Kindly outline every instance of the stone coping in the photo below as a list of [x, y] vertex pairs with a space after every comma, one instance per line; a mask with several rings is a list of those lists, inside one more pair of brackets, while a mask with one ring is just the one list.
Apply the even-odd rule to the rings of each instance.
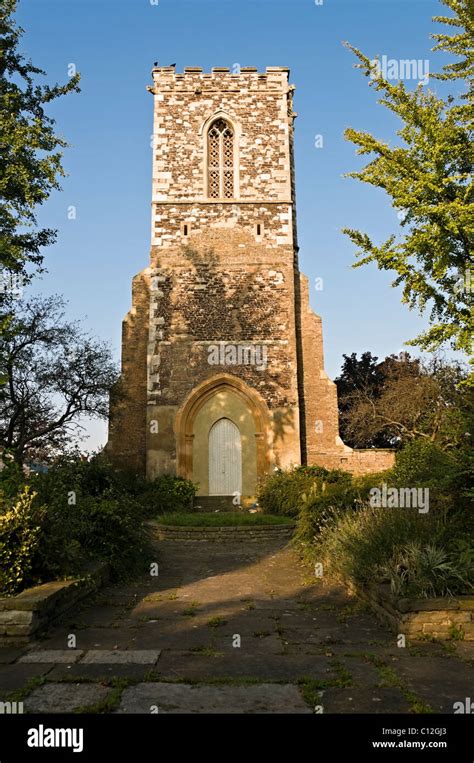
[[25, 643], [30, 641], [53, 621], [90, 593], [98, 589], [108, 580], [109, 568], [106, 563], [97, 563], [90, 566], [83, 577], [59, 581], [52, 581], [29, 588], [14, 596], [0, 598], [0, 646]]
[[162, 523], [156, 520], [150, 520], [146, 523], [153, 528], [168, 530], [172, 530], [190, 532], [201, 532], [204, 530], [207, 532], [217, 532], [228, 531], [232, 532], [247, 531], [258, 531], [267, 532], [269, 531], [295, 529], [295, 525], [291, 523], [284, 524], [252, 525], [224, 525], [218, 526], [196, 525], [178, 525]]

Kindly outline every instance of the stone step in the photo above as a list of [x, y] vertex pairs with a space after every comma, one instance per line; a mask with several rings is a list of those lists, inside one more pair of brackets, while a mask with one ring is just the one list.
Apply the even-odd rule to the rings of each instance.
[[198, 496], [194, 498], [193, 506], [193, 510], [199, 512], [214, 512], [218, 511], [225, 512], [239, 511], [241, 507], [233, 503], [235, 497], [231, 496]]

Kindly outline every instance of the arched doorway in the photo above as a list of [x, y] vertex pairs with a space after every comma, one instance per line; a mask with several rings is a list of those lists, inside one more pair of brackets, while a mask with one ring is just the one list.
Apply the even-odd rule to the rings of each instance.
[[[268, 409], [258, 393], [238, 378], [227, 374], [220, 374], [199, 384], [190, 394], [177, 413], [174, 425], [177, 438], [177, 473], [198, 483], [198, 496], [211, 495], [209, 453], [212, 438], [224, 433], [223, 427], [227, 427], [227, 435], [235, 437], [235, 431], [227, 424], [220, 424], [211, 436], [212, 428], [223, 419], [235, 425], [240, 438], [240, 456], [241, 460], [240, 475], [240, 488], [232, 483], [236, 490], [230, 490], [230, 485], [226, 485], [227, 494], [240, 491], [243, 496], [251, 497], [255, 495], [258, 480], [268, 472], [271, 453], [268, 441], [269, 423]], [[214, 485], [213, 490], [218, 488]]]
[[229, 418], [221, 418], [214, 423], [209, 432], [209, 495], [229, 495], [242, 494], [242, 443], [239, 429]]

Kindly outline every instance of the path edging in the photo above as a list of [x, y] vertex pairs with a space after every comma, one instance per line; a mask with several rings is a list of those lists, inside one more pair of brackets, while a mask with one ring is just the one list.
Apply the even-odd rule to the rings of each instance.
[[157, 541], [199, 542], [258, 542], [270, 540], [290, 539], [294, 532], [294, 527], [290, 525], [250, 525], [210, 527], [204, 526], [183, 526], [162, 524], [155, 520], [151, 520], [147, 522], [152, 540]]
[[90, 566], [87, 574], [80, 578], [58, 581], [53, 581], [28, 588], [14, 596], [0, 598], [0, 646], [6, 646], [29, 643], [43, 630], [51, 623], [89, 594], [97, 590], [109, 579], [109, 564], [100, 562]]
[[391, 594], [389, 584], [363, 585], [345, 581], [345, 584], [349, 591], [368, 603], [376, 615], [394, 630], [398, 634], [402, 634], [413, 639], [420, 639], [434, 637], [443, 640], [453, 639], [470, 641], [474, 641], [474, 596], [462, 595], [451, 598], [442, 597], [429, 599], [401, 598], [397, 599]]

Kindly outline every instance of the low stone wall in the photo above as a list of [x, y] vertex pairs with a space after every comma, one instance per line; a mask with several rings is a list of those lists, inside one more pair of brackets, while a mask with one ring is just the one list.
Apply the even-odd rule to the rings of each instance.
[[426, 638], [432, 636], [443, 640], [454, 639], [460, 639], [470, 641], [474, 640], [474, 596], [457, 596], [453, 598], [413, 599], [406, 598], [396, 599], [391, 595], [389, 585], [369, 586], [357, 586], [349, 584], [350, 591], [368, 603], [376, 614], [398, 634], [402, 634], [412, 639]]
[[0, 598], [0, 646], [6, 646], [27, 643], [32, 640], [52, 622], [75, 605], [86, 596], [99, 588], [108, 578], [108, 564], [96, 564], [83, 578], [60, 581], [53, 581], [29, 588], [15, 596]]
[[211, 527], [187, 526], [173, 526], [161, 524], [155, 520], [147, 523], [150, 529], [152, 539], [157, 541], [194, 542], [222, 543], [231, 542], [260, 542], [274, 540], [289, 540], [293, 535], [294, 527], [289, 525], [233, 526]]

